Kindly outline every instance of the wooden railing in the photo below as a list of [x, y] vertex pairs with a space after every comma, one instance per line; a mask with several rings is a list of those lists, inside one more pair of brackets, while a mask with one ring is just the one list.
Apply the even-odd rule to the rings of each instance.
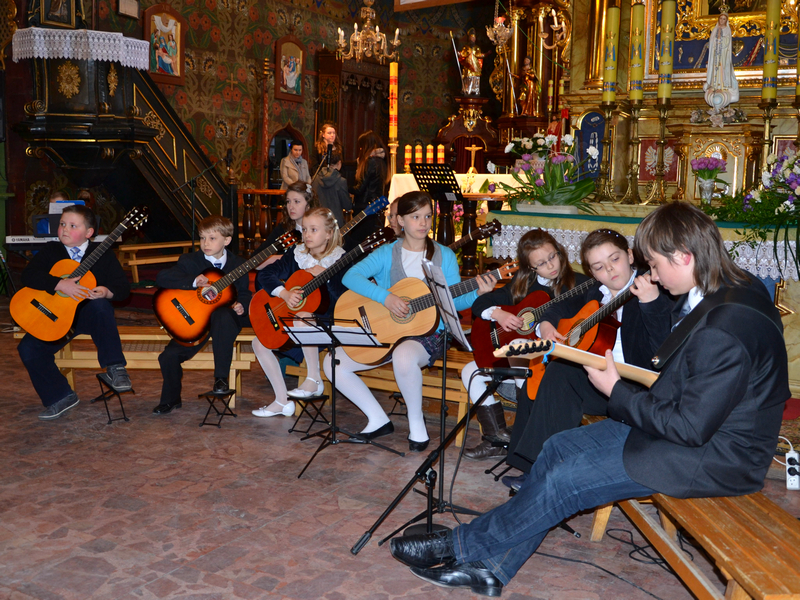
[[243, 246], [240, 250], [242, 255], [249, 258], [257, 246], [256, 233], [262, 241], [268, 236], [276, 225], [281, 222], [284, 203], [284, 190], [276, 189], [239, 189], [238, 193], [242, 211], [241, 230], [243, 238]]

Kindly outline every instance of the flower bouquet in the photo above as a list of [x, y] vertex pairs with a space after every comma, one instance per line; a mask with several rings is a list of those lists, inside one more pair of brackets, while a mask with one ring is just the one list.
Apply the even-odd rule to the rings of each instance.
[[[762, 189], [753, 189], [745, 193], [741, 192], [735, 196], [726, 196], [722, 198], [720, 206], [714, 207], [706, 205], [700, 206], [706, 213], [722, 221], [742, 223], [742, 227], [735, 232], [743, 238], [742, 242], [753, 246], [766, 241], [771, 237], [774, 244], [775, 258], [779, 265], [791, 260], [800, 272], [796, 251], [791, 248], [789, 242], [794, 240], [795, 248], [800, 247], [800, 230], [797, 225], [800, 217], [800, 157], [791, 152], [778, 157], [773, 154], [768, 157], [767, 166], [762, 173]], [[782, 259], [778, 254], [778, 245], [780, 241], [784, 242]]]
[[702, 200], [707, 203], [711, 201], [713, 195], [716, 191], [716, 184], [720, 183], [727, 186], [727, 183], [717, 177], [721, 173], [726, 172], [726, 161], [715, 157], [702, 157], [691, 161], [691, 167], [693, 172], [697, 178], [701, 193]]
[[[581, 178], [581, 169], [575, 158], [575, 141], [572, 135], [565, 135], [561, 139], [563, 149], [559, 152], [556, 147], [558, 139], [555, 135], [544, 135], [537, 133], [531, 138], [515, 138], [505, 147], [505, 152], [518, 155], [520, 159], [511, 171], [518, 186], [512, 186], [499, 181], [497, 185], [507, 193], [507, 200], [513, 210], [517, 210], [517, 203], [533, 204], [537, 202], [543, 205], [572, 205], [585, 212], [596, 212], [584, 199], [595, 190], [595, 182], [589, 178]], [[587, 152], [592, 159], [596, 158], [598, 151], [595, 147], [588, 147]]]

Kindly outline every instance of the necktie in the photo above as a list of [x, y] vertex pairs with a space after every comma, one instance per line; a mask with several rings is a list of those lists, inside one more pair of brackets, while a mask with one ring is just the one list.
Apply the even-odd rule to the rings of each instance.
[[214, 262], [213, 264], [217, 269], [221, 269], [222, 267], [222, 263], [220, 262]]
[[671, 330], [674, 330], [691, 311], [691, 308], [688, 299], [684, 304], [678, 316], [677, 322], [672, 326]]
[[69, 249], [72, 254], [72, 259], [80, 263], [80, 259], [81, 251], [80, 247], [73, 247]]

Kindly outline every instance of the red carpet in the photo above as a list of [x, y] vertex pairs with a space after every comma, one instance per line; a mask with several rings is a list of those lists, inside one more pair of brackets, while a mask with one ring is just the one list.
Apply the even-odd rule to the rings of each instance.
[[790, 398], [786, 403], [784, 410], [783, 416], [783, 420], [792, 420], [797, 419], [800, 415], [800, 399]]

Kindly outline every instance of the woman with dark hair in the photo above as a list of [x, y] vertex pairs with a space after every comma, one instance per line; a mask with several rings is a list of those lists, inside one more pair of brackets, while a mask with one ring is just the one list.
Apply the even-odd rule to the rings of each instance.
[[[354, 195], [353, 209], [355, 214], [361, 213], [371, 202], [384, 195], [389, 178], [388, 169], [386, 161], [386, 148], [381, 139], [377, 134], [370, 130], [363, 133], [359, 136], [357, 144], [358, 152], [356, 175], [357, 186], [352, 190]], [[380, 228], [385, 220], [383, 214], [367, 216], [348, 236], [346, 246], [355, 245]]]
[[[347, 272], [342, 281], [346, 287], [367, 298], [384, 305], [398, 319], [404, 319], [409, 313], [409, 303], [390, 292], [389, 288], [406, 278], [413, 277], [424, 280], [421, 259], [426, 258], [442, 268], [448, 284], [452, 285], [461, 281], [455, 253], [448, 248], [440, 245], [428, 237], [432, 222], [432, 201], [424, 192], [410, 192], [399, 197], [397, 219], [405, 234], [400, 240], [380, 247]], [[406, 403], [409, 423], [409, 450], [417, 452], [425, 451], [429, 440], [422, 412], [422, 368], [431, 365], [442, 355], [444, 343], [442, 323], [432, 336], [406, 338], [395, 346], [391, 357], [396, 381]], [[368, 422], [360, 436], [370, 440], [393, 433], [394, 427], [388, 416], [365, 384], [358, 376], [357, 372], [376, 368], [380, 365], [365, 365], [356, 362], [342, 351], [336, 354], [338, 364], [336, 368], [336, 387], [367, 416]], [[497, 281], [491, 277], [479, 278], [479, 290], [454, 298], [456, 310], [464, 310], [470, 307], [477, 296], [491, 290]], [[333, 381], [331, 361], [329, 356], [324, 363], [325, 375]]]

